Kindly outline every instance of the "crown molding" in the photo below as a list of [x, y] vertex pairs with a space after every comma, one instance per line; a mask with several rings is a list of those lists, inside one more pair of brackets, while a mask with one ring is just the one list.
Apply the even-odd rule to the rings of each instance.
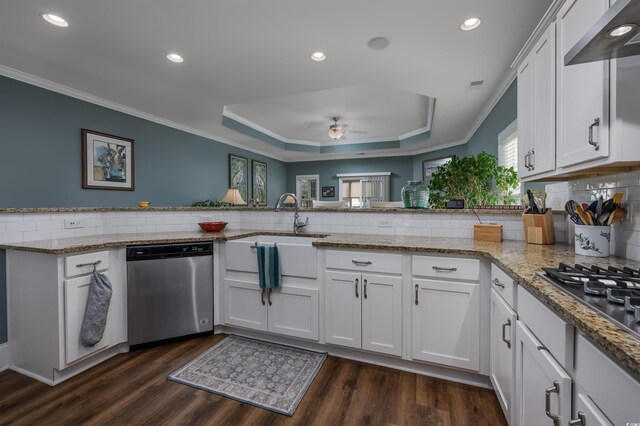
[[275, 159], [281, 161], [286, 161], [282, 156], [266, 151], [254, 149], [233, 141], [177, 123], [173, 121], [96, 96], [43, 78], [0, 64], [0, 75], [10, 78], [68, 96], [129, 115], [169, 127], [221, 143]]
[[557, 13], [565, 2], [565, 0], [554, 0], [545, 13], [531, 35], [527, 40], [522, 48], [515, 58], [511, 65], [511, 69], [517, 70], [518, 66], [519, 66], [552, 21], [555, 20]]

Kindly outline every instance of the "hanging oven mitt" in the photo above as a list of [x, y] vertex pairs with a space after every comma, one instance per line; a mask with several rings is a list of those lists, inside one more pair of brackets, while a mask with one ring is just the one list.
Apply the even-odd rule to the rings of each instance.
[[90, 289], [80, 335], [81, 342], [84, 346], [93, 347], [102, 339], [106, 325], [112, 292], [112, 286], [106, 274], [98, 273], [94, 266]]

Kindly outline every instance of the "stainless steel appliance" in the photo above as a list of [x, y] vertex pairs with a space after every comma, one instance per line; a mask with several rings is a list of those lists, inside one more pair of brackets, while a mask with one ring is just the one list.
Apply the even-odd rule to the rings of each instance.
[[545, 268], [538, 274], [563, 291], [576, 298], [583, 303], [595, 309], [619, 325], [626, 331], [640, 338], [640, 270], [626, 267], [620, 268], [609, 266], [605, 268], [597, 265], [586, 266], [578, 264], [571, 266], [560, 262], [559, 268]]
[[213, 330], [213, 243], [185, 243], [179, 244], [145, 245], [127, 247], [128, 304], [128, 343], [134, 345], [204, 332]]

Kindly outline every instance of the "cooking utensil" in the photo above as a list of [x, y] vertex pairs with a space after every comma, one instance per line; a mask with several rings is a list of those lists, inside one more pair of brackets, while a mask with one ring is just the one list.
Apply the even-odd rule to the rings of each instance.
[[602, 208], [603, 206], [604, 200], [602, 196], [601, 195], [598, 199], [596, 207], [596, 215], [597, 217], [601, 216], [602, 212]]
[[623, 193], [622, 193], [619, 192], [614, 194], [612, 199], [614, 204], [617, 206], [619, 206], [622, 201], [623, 197]]
[[585, 212], [590, 211], [594, 213], [596, 213], [597, 205], [597, 199], [590, 204], [589, 205], [587, 209], [585, 209]]
[[611, 214], [607, 222], [608, 225], [610, 225], [617, 222], [625, 218], [627, 212], [625, 208], [619, 207], [614, 210]]
[[577, 213], [579, 217], [581, 222], [586, 225], [590, 224], [591, 219], [589, 215], [585, 213], [584, 208], [580, 205], [576, 205], [576, 213]]
[[581, 206], [583, 210], [583, 211], [587, 211], [588, 210], [590, 205], [587, 203], [582, 203]]
[[591, 221], [592, 222], [588, 224], [590, 225], [594, 225], [596, 222], [596, 217], [595, 213], [591, 210], [584, 211], [589, 217]]
[[614, 204], [613, 199], [607, 199], [603, 204], [602, 210], [602, 214], [607, 213], [611, 213], [615, 208]]
[[576, 201], [572, 200], [570, 200], [565, 203], [565, 212], [570, 216], [574, 214], [575, 212]]
[[533, 214], [539, 214], [539, 213], [533, 194], [531, 190], [527, 190], [527, 194], [532, 215]]
[[578, 215], [577, 212], [574, 212], [570, 217], [571, 221], [578, 225], [583, 225], [583, 224]]
[[605, 226], [610, 215], [610, 213], [604, 213], [599, 216], [598, 215], [597, 221], [600, 226]]

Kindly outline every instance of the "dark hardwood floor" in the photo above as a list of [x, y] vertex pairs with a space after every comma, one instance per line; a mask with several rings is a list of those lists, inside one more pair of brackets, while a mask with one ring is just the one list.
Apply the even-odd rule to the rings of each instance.
[[328, 357], [293, 416], [288, 417], [167, 380], [168, 375], [222, 339], [224, 335], [197, 338], [119, 355], [53, 388], [11, 371], [0, 372], [0, 424], [50, 425], [103, 424], [115, 425], [126, 424], [174, 425], [197, 424], [228, 425], [403, 425], [507, 425], [493, 390], [483, 389], [334, 357]]

